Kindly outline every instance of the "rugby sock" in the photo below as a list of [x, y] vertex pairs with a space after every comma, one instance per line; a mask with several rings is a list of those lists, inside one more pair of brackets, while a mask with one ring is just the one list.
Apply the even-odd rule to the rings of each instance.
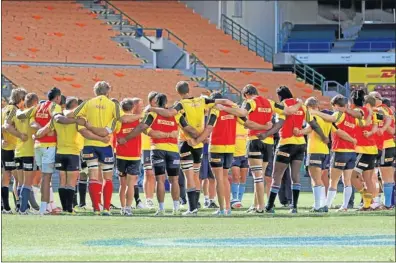
[[209, 201], [209, 196], [206, 196], [205, 194], [204, 198], [205, 202]]
[[324, 207], [326, 204], [326, 194], [325, 187], [323, 186], [321, 186], [321, 190], [320, 188], [321, 194], [320, 207]]
[[391, 206], [394, 206], [395, 204], [395, 200], [396, 190], [396, 186], [394, 185], [392, 192]]
[[75, 187], [71, 186], [67, 186], [65, 190], [66, 192], [66, 208], [67, 212], [72, 213], [73, 211], [73, 201], [75, 193]]
[[246, 185], [244, 182], [243, 184], [239, 184], [238, 199], [240, 201], [242, 201], [245, 190]]
[[34, 191], [33, 188], [31, 192], [30, 190], [29, 202], [31, 206], [34, 210], [39, 210], [39, 206], [35, 198], [34, 193]]
[[104, 210], [108, 210], [109, 212], [110, 208], [111, 201], [113, 190], [113, 185], [112, 180], [106, 180], [105, 183], [103, 190], [104, 206]]
[[240, 184], [233, 183], [231, 184], [232, 200], [236, 200], [238, 199], [239, 185]]
[[189, 211], [193, 211], [196, 207], [195, 206], [195, 194], [196, 196], [195, 191], [196, 191], [195, 188], [191, 188], [186, 190], [187, 196], [189, 207]]
[[343, 201], [342, 208], [346, 209], [348, 208], [348, 204], [351, 196], [352, 194], [352, 188], [351, 186], [348, 186], [344, 187], [343, 197]]
[[102, 184], [96, 180], [90, 180], [88, 188], [89, 188], [89, 192], [92, 202], [92, 204], [94, 211], [100, 211], [99, 202], [100, 204], [102, 188]]
[[66, 189], [63, 187], [59, 187], [58, 189], [58, 193], [59, 195], [62, 208], [63, 211], [67, 211], [66, 202]]
[[1, 189], [1, 195], [4, 208], [4, 209], [8, 211], [11, 210], [9, 202], [9, 187], [5, 186], [4, 185]]
[[78, 187], [76, 186], [74, 187], [74, 191], [73, 200], [72, 207], [74, 207], [78, 204], [77, 199], [77, 195]]
[[396, 184], [392, 183], [385, 183], [383, 187], [384, 195], [384, 205], [389, 208], [390, 207], [392, 206], [392, 198], [394, 186]]
[[28, 207], [28, 203], [30, 195], [31, 187], [29, 186], [23, 186], [21, 192], [20, 205], [21, 203], [20, 210], [21, 212], [25, 212]]
[[86, 204], [86, 199], [87, 185], [87, 181], [79, 181], [78, 184], [79, 200], [79, 205], [81, 206], [85, 206]]
[[180, 203], [178, 199], [177, 201], [173, 201], [173, 209], [175, 210], [179, 210], [180, 206]]
[[56, 207], [56, 204], [54, 200], [54, 195], [52, 185], [50, 187], [50, 201], [49, 205], [53, 211]]
[[272, 209], [274, 205], [275, 200], [280, 188], [280, 186], [272, 185], [271, 187], [270, 194], [266, 208], [268, 210]]
[[329, 209], [330, 208], [335, 198], [337, 191], [336, 189], [330, 188], [328, 190], [326, 205]]
[[18, 186], [17, 189], [17, 195], [18, 199], [17, 203], [19, 201], [20, 204], [20, 198], [21, 194], [22, 186]]
[[195, 195], [196, 200], [195, 201], [195, 208], [198, 208], [198, 204], [200, 199], [200, 190], [196, 190]]
[[164, 210], [165, 209], [164, 206], [164, 202], [160, 202], [159, 205], [159, 210]]
[[136, 204], [136, 205], [140, 202], [141, 202], [139, 193], [139, 189], [138, 185], [135, 185], [134, 188], [134, 197]]
[[46, 212], [47, 208], [47, 202], [41, 202], [40, 207], [40, 211], [39, 209], [40, 214], [44, 214]]
[[301, 188], [301, 184], [292, 184], [292, 200], [293, 208], [297, 208], [298, 201]]
[[316, 186], [313, 187], [314, 203], [314, 207], [315, 209], [319, 209], [321, 206], [321, 192], [322, 186], [320, 185]]

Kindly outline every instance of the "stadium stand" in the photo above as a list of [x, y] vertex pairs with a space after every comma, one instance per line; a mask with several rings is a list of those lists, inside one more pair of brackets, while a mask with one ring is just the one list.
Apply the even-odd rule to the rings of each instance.
[[[41, 98], [45, 98], [48, 91], [51, 85], [60, 88], [65, 96], [77, 96], [82, 99], [92, 98], [93, 94], [93, 86], [97, 81], [104, 80], [110, 83], [113, 89], [111, 93], [112, 97], [119, 99], [127, 97], [138, 97], [146, 99], [148, 93], [153, 90], [160, 92], [166, 93], [171, 104], [178, 98], [176, 92], [169, 92], [171, 86], [173, 88], [178, 81], [185, 80], [190, 82], [191, 87], [196, 87], [197, 83], [191, 81], [177, 70], [161, 70], [139, 69], [120, 69], [102, 68], [70, 67], [56, 67], [38, 66], [16, 65], [14, 66], [3, 66], [2, 71], [10, 80], [20, 86], [25, 87], [32, 92], [36, 92]], [[199, 95], [205, 90], [201, 88], [192, 88], [192, 95]]]
[[356, 39], [354, 44], [350, 51], [355, 52], [385, 52], [390, 50], [395, 49], [396, 31], [394, 24], [364, 24]]
[[287, 40], [282, 49], [282, 51], [287, 53], [292, 52], [310, 53], [317, 52], [329, 52], [333, 46], [333, 44], [336, 40], [337, 30], [338, 32], [338, 26], [333, 24], [325, 25], [297, 24], [293, 26], [293, 27]]
[[76, 63], [126, 64], [133, 65], [140, 65], [143, 61], [134, 57], [125, 50], [117, 45], [111, 38], [117, 33], [111, 30], [111, 27], [104, 25], [102, 21], [95, 19], [96, 15], [89, 12], [76, 3], [64, 1], [37, 1], [33, 2], [13, 1], [3, 1], [2, 24], [2, 44], [3, 42], [2, 55], [3, 61], [59, 62]]
[[[231, 36], [225, 34], [213, 24], [210, 24], [208, 20], [203, 18], [181, 3], [174, 1], [154, 1], [118, 1], [112, 3], [129, 15], [135, 19], [145, 27], [150, 28], [167, 28], [187, 43], [186, 50], [191, 53], [196, 54], [208, 67], [231, 68], [255, 68], [272, 69], [272, 64], [265, 61], [254, 52], [241, 45], [237, 41], [233, 41]], [[150, 36], [150, 31], [146, 33]]]

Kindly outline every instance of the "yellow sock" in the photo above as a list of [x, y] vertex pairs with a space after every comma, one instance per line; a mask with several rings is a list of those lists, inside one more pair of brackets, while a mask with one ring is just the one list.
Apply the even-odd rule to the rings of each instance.
[[365, 193], [363, 196], [363, 207], [365, 208], [369, 208], [371, 204], [373, 197], [374, 196], [370, 193]]

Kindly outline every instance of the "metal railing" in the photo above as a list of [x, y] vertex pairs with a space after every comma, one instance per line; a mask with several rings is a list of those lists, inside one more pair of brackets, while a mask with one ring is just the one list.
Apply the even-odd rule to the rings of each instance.
[[334, 91], [346, 97], [349, 97], [350, 91], [347, 86], [345, 86], [341, 84], [336, 81], [325, 81], [323, 87], [323, 91], [328, 91], [326, 92], [333, 91]]
[[296, 57], [292, 56], [293, 68], [293, 72], [299, 77], [304, 80], [304, 82], [308, 83], [312, 85], [323, 92], [323, 84], [326, 78], [315, 70], [296, 58]]
[[297, 42], [289, 42], [285, 43], [285, 44], [280, 51], [285, 52], [329, 52], [334, 44], [331, 42], [301, 42], [295, 41]]
[[263, 57], [265, 61], [271, 62], [272, 64], [274, 54], [273, 47], [269, 45], [252, 33], [233, 20], [226, 16], [227, 15], [222, 14], [221, 25], [224, 33], [231, 35], [233, 39], [239, 41], [239, 43], [247, 47], [249, 51], [253, 51], [259, 56]]
[[372, 41], [360, 40], [356, 40], [354, 44], [351, 49], [351, 50], [356, 51], [369, 51], [369, 52], [373, 51], [384, 50], [384, 51], [394, 49], [396, 45], [396, 41], [395, 40], [381, 41]]
[[242, 94], [240, 90], [210, 69], [193, 53], [192, 53], [190, 57], [192, 60], [191, 64], [193, 68], [193, 74], [195, 75], [197, 72], [197, 65], [201, 65], [205, 70], [205, 87], [208, 87], [209, 82], [209, 78], [212, 77], [216, 78], [217, 81], [221, 82], [222, 87], [221, 91], [223, 95], [229, 90], [235, 91], [235, 92], [238, 96], [238, 103], [241, 103], [243, 99]]

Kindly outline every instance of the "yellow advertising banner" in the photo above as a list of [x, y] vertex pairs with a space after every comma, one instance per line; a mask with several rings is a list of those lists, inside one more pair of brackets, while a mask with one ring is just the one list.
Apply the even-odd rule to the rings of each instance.
[[368, 91], [372, 91], [376, 85], [389, 85], [394, 87], [396, 82], [396, 67], [371, 67], [367, 68], [363, 67], [348, 67], [348, 80], [350, 84], [363, 84], [367, 85]]

